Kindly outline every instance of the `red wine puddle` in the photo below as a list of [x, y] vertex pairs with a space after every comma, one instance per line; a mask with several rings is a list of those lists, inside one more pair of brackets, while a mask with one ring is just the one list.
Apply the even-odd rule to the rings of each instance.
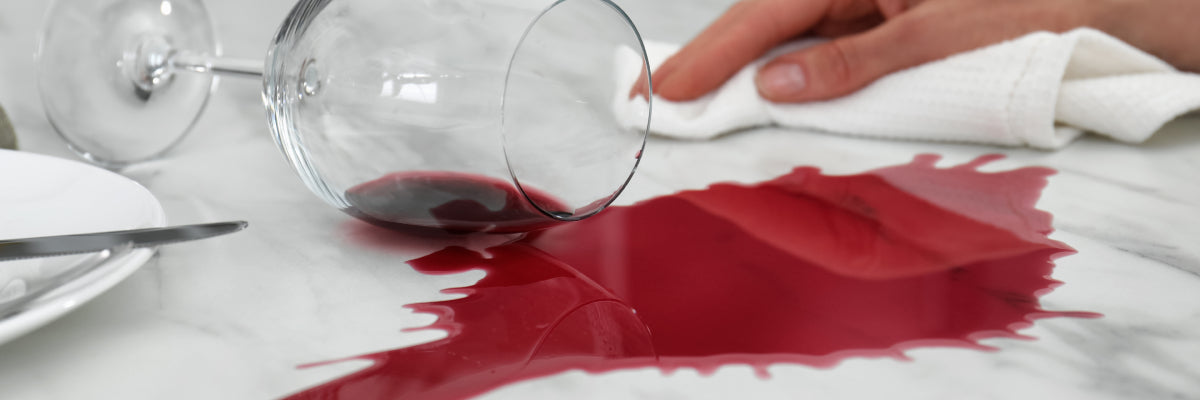
[[[407, 306], [438, 317], [427, 329], [445, 330], [449, 337], [422, 345], [353, 357], [374, 362], [370, 367], [297, 394], [293, 398], [460, 398], [480, 394], [510, 383], [575, 369], [596, 372], [651, 366], [666, 371], [691, 367], [707, 373], [731, 363], [750, 365], [765, 377], [769, 365], [788, 362], [828, 368], [849, 357], [903, 357], [905, 348], [940, 346], [989, 349], [977, 342], [985, 338], [1027, 338], [1016, 333], [1039, 318], [1099, 316], [1091, 313], [1041, 310], [1038, 298], [1060, 283], [1050, 278], [1054, 258], [1074, 252], [1068, 245], [1049, 239], [1051, 215], [1033, 208], [1053, 169], [1033, 167], [986, 174], [976, 168], [1001, 157], [986, 156], [952, 168], [935, 168], [938, 156], [922, 155], [909, 164], [848, 176], [828, 176], [806, 166], [758, 185], [720, 184], [611, 209], [584, 221], [557, 226], [481, 252], [455, 246], [409, 262], [412, 267], [425, 274], [453, 274], [481, 268], [487, 275], [471, 287], [446, 290], [466, 297]], [[376, 228], [375, 234], [401, 241], [406, 237]]]

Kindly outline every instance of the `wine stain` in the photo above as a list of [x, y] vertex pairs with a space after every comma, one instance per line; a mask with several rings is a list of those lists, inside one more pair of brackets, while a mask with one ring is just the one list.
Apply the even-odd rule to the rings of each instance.
[[[1033, 167], [983, 173], [977, 168], [1002, 157], [990, 155], [950, 168], [937, 168], [938, 155], [920, 155], [911, 163], [848, 176], [823, 175], [817, 168], [801, 167], [773, 180], [753, 185], [722, 184], [647, 200], [628, 207], [613, 207], [587, 220], [552, 227], [482, 251], [452, 246], [408, 263], [425, 274], [451, 274], [480, 269], [487, 274], [473, 286], [445, 290], [465, 297], [406, 306], [438, 318], [428, 329], [444, 330], [449, 336], [427, 344], [352, 357], [373, 362], [367, 368], [292, 395], [296, 399], [427, 398], [464, 398], [523, 380], [579, 369], [593, 373], [654, 366], [666, 372], [689, 367], [708, 374], [725, 365], [749, 365], [766, 378], [771, 364], [790, 363], [829, 368], [850, 357], [905, 357], [904, 350], [916, 347], [943, 346], [990, 350], [978, 341], [987, 338], [1032, 339], [1017, 333], [1038, 319], [1054, 317], [1095, 318], [1099, 314], [1042, 310], [1038, 298], [1061, 283], [1050, 278], [1055, 258], [1074, 252], [1069, 246], [1051, 239], [1051, 215], [1034, 207], [1053, 169]], [[407, 240], [405, 235], [372, 226], [374, 244]]]

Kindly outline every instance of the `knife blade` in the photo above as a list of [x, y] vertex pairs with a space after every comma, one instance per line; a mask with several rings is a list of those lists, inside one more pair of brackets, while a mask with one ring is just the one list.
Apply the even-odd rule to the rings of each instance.
[[101, 251], [123, 245], [129, 245], [135, 248], [143, 248], [208, 238], [240, 231], [249, 225], [244, 221], [224, 222], [105, 232], [0, 240], [0, 261], [77, 254]]

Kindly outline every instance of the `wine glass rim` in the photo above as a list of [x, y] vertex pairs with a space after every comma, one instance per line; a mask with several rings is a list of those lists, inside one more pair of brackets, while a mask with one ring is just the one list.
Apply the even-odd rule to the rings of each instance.
[[[653, 105], [651, 100], [647, 97], [647, 108], [645, 126], [641, 128], [641, 138], [636, 157], [625, 178], [612, 193], [599, 200], [588, 205], [591, 208], [582, 213], [573, 212], [569, 214], [548, 210], [532, 196], [522, 182], [513, 166], [512, 157], [506, 145], [503, 146], [506, 162], [512, 182], [521, 196], [538, 211], [550, 218], [561, 221], [576, 221], [588, 218], [602, 211], [611, 205], [627, 187], [638, 169], [648, 137]], [[557, 7], [567, 2], [594, 1], [610, 8], [635, 37], [638, 45], [637, 51], [641, 58], [643, 70], [647, 72], [645, 78], [649, 93], [653, 93], [649, 61], [643, 37], [633, 21], [621, 7], [610, 0], [557, 0], [541, 11], [530, 23], [522, 34], [511, 57], [507, 68], [499, 111], [502, 134], [507, 136], [507, 127], [505, 116], [509, 86], [512, 75], [512, 70], [520, 49], [531, 32], [547, 14]]]
[[267, 109], [269, 127], [275, 142], [287, 160], [309, 190], [322, 199], [340, 209], [347, 210], [350, 206], [328, 183], [321, 171], [310, 161], [311, 157], [301, 137], [290, 133], [296, 131], [289, 107], [283, 106], [288, 101], [282, 98], [285, 92], [281, 90], [285, 76], [282, 72], [286, 63], [284, 55], [279, 49], [291, 47], [306, 31], [309, 24], [333, 0], [299, 0], [291, 8], [278, 28], [267, 51], [262, 83], [262, 96]]

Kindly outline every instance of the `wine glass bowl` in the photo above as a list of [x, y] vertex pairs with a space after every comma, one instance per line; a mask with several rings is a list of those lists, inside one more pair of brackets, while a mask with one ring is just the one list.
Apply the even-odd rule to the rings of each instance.
[[633, 59], [621, 55], [644, 54], [639, 35], [621, 10], [606, 0], [525, 1], [418, 1], [336, 0], [311, 2], [313, 7], [300, 7], [286, 20], [269, 53], [264, 86], [271, 128], [283, 150], [309, 187], [331, 204], [367, 220], [473, 231], [524, 231], [562, 221], [582, 219], [602, 210], [620, 193], [638, 164], [648, 126], [630, 128], [615, 114], [614, 101], [625, 100], [614, 79], [617, 68], [644, 67], [644, 55]]

